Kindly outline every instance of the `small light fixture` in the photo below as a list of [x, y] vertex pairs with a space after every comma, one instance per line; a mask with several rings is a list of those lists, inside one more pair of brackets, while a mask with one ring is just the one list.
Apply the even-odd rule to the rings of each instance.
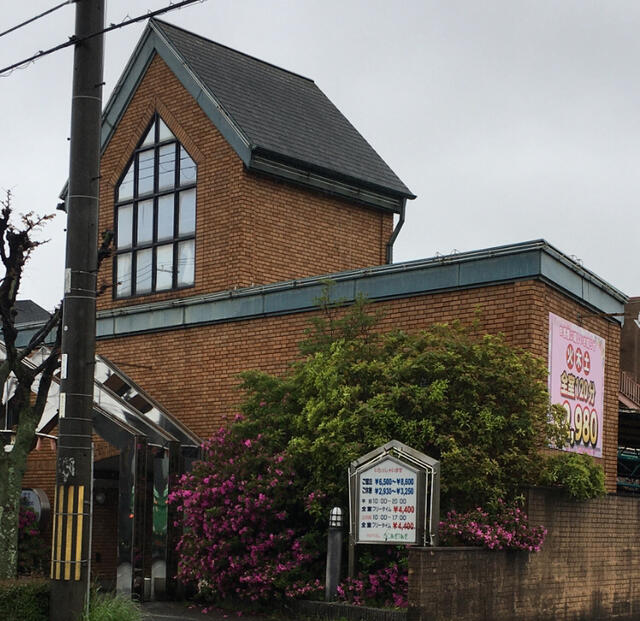
[[104, 491], [97, 491], [95, 495], [95, 500], [98, 505], [104, 505], [106, 501], [106, 495]]
[[329, 519], [329, 526], [335, 528], [341, 528], [343, 525], [343, 510], [339, 507], [335, 507], [331, 509]]

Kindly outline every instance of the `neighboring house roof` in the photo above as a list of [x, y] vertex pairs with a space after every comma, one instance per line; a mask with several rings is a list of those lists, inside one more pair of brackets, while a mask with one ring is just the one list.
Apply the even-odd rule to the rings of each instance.
[[238, 154], [248, 168], [353, 199], [380, 208], [399, 212], [405, 199], [416, 198], [369, 144], [311, 80], [161, 21], [152, 19], [145, 30], [106, 107], [103, 115], [102, 148], [106, 146], [154, 55], [158, 54], [166, 63]]
[[15, 304], [15, 308], [17, 312], [14, 324], [19, 325], [37, 322], [45, 322], [50, 318], [50, 313], [31, 300], [18, 300]]

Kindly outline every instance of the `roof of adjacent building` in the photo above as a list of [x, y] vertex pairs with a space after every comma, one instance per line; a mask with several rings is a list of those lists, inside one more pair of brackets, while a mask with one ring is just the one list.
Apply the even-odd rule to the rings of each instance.
[[404, 199], [416, 198], [373, 148], [333, 104], [312, 80], [268, 63], [162, 21], [152, 19], [145, 30], [106, 107], [103, 117], [102, 147], [106, 146], [155, 53], [161, 57], [242, 159], [247, 168], [352, 199], [380, 208], [399, 212]]
[[15, 308], [17, 312], [14, 324], [19, 325], [37, 322], [45, 322], [50, 318], [50, 313], [36, 303], [31, 300], [18, 300], [15, 304]]

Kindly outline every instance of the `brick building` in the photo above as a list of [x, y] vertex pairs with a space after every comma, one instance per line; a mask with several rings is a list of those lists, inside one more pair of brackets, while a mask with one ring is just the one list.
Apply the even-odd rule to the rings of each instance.
[[[100, 228], [117, 232], [114, 259], [103, 264], [99, 280], [112, 286], [98, 301], [98, 393], [104, 401], [96, 404], [96, 491], [93, 572], [125, 591], [142, 588], [142, 578], [153, 578], [153, 588], [159, 590], [173, 570], [171, 520], [149, 507], [166, 496], [167, 473], [181, 461], [192, 459], [198, 439], [208, 435], [237, 410], [237, 373], [253, 367], [278, 374], [297, 354], [297, 347], [327, 276], [336, 282], [332, 295], [349, 302], [362, 292], [383, 311], [382, 328], [417, 330], [437, 321], [471, 321], [479, 312], [485, 331], [503, 332], [511, 343], [546, 358], [549, 350], [550, 312], [606, 341], [600, 454], [609, 492], [616, 490], [620, 324], [625, 296], [542, 240], [393, 265], [392, 245], [404, 221], [405, 201], [415, 197], [312, 81], [153, 19], [144, 33], [104, 111], [102, 135]], [[45, 489], [53, 499], [53, 453], [44, 449], [33, 454], [24, 485]], [[55, 434], [55, 407], [41, 427]]]

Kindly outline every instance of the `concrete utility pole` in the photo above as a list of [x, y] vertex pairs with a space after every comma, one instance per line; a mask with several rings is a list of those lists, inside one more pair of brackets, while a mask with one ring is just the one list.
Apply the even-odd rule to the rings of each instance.
[[95, 349], [95, 324], [97, 265], [97, 240], [103, 68], [103, 34], [83, 40], [86, 36], [101, 32], [104, 27], [104, 0], [76, 0], [76, 19], [73, 85], [70, 144], [70, 166], [67, 202], [67, 228], [59, 422], [56, 476], [56, 493], [52, 547], [50, 620], [55, 621], [75, 621], [81, 617], [87, 603], [90, 574], [90, 537], [92, 497], [92, 416]]

